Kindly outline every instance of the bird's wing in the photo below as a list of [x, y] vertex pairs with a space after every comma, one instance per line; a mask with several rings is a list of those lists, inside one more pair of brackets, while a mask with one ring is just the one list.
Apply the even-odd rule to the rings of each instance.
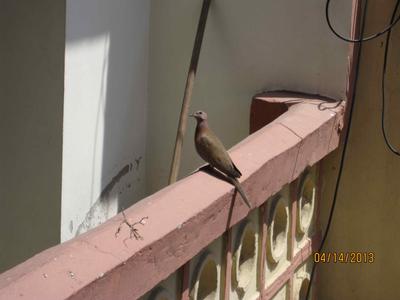
[[197, 149], [201, 157], [210, 164], [226, 174], [236, 178], [240, 177], [241, 173], [233, 163], [227, 151], [222, 143], [214, 133], [210, 130], [205, 134], [200, 137], [197, 141]]

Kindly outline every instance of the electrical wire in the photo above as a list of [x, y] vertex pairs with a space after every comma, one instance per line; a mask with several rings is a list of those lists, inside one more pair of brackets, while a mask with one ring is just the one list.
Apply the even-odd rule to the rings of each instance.
[[361, 38], [357, 39], [353, 39], [345, 37], [339, 34], [333, 27], [330, 20], [329, 13], [330, 0], [327, 0], [325, 8], [325, 13], [326, 21], [331, 31], [340, 39], [344, 41], [354, 43], [358, 43], [372, 40], [390, 31], [394, 25], [396, 25], [399, 20], [400, 20], [400, 16], [398, 16], [395, 21], [393, 16], [388, 26], [383, 29], [383, 30], [379, 32], [366, 37], [361, 36]]
[[[344, 163], [347, 151], [348, 143], [350, 132], [352, 120], [355, 101], [356, 91], [358, 81], [359, 73], [360, 60], [362, 47], [362, 43], [361, 43], [358, 51], [356, 63], [356, 68], [354, 86], [351, 97], [351, 102], [350, 102], [348, 123], [345, 132], [342, 155], [341, 156], [337, 178], [332, 202], [326, 227], [325, 231], [322, 238], [318, 252], [322, 252], [323, 248], [329, 232], [331, 226], [335, 208], [336, 207], [337, 199], [338, 192], [343, 172]], [[309, 299], [309, 297], [317, 264], [314, 261], [310, 275], [309, 283], [305, 299]], [[361, 36], [363, 36], [365, 27], [365, 21], [367, 10], [368, 4], [368, 0], [366, 0], [365, 3], [364, 10], [362, 18], [361, 31]], [[329, 0], [327, 0], [327, 5], [328, 7]]]
[[[391, 29], [390, 29], [387, 34], [386, 39], [383, 68], [382, 74], [381, 85], [382, 100], [381, 121], [381, 128], [384, 139], [387, 146], [390, 151], [394, 154], [398, 156], [400, 156], [400, 151], [395, 148], [391, 143], [389, 139], [386, 131], [385, 122], [385, 88], [386, 72], [388, 53], [390, 41], [391, 33]], [[392, 14], [390, 23], [391, 22], [392, 23], [394, 19], [398, 9], [400, 2], [400, 0], [398, 0]]]
[[331, 23], [329, 15], [329, 10], [330, 0], [327, 0], [325, 8], [325, 14], [327, 23], [332, 32], [340, 39], [347, 42], [356, 43], [368, 41], [376, 38], [386, 33], [386, 42], [385, 47], [383, 69], [381, 83], [382, 102], [381, 119], [381, 128], [385, 143], [389, 150], [395, 155], [400, 156], [400, 150], [396, 149], [391, 143], [389, 139], [385, 125], [386, 124], [385, 119], [385, 86], [386, 72], [388, 52], [390, 42], [390, 38], [392, 29], [397, 23], [400, 19], [400, 15], [396, 18], [395, 18], [400, 2], [400, 0], [397, 1], [394, 9], [388, 26], [383, 30], [377, 33], [364, 38], [356, 39], [351, 39], [343, 36], [336, 32]]

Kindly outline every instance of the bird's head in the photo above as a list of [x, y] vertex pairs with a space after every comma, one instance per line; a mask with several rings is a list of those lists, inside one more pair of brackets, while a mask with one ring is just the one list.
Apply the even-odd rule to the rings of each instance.
[[199, 110], [194, 113], [189, 115], [189, 116], [193, 117], [198, 121], [207, 120], [207, 113], [206, 113], [203, 111]]

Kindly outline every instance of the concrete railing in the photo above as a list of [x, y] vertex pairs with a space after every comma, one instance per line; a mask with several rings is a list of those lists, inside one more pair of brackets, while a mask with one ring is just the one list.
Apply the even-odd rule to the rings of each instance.
[[0, 299], [157, 299], [301, 299], [308, 284], [312, 249], [318, 244], [319, 161], [338, 146], [343, 119], [343, 106], [320, 97], [289, 93], [269, 93], [253, 98], [251, 113], [251, 135], [230, 150], [230, 154], [242, 172], [241, 183], [254, 208], [250, 213], [230, 184], [202, 171], [197, 172], [162, 190], [142, 200], [125, 211], [126, 219], [131, 223], [147, 217], [146, 224], [136, 226], [143, 239], [130, 238], [130, 228], [123, 225], [117, 237], [116, 231], [124, 219], [121, 213], [95, 229], [72, 240], [42, 252], [29, 260], [0, 275]]

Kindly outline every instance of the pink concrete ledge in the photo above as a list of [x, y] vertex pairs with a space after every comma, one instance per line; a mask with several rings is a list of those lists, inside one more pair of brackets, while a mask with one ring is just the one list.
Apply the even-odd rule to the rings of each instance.
[[[206, 246], [224, 233], [226, 229], [247, 216], [249, 210], [238, 197], [230, 184], [202, 172], [198, 172], [144, 199], [126, 210], [127, 218], [134, 222], [147, 215], [148, 219], [145, 226], [137, 226], [144, 240], [129, 239], [129, 230], [124, 226], [116, 239], [115, 232], [122, 219], [121, 213], [97, 228], [70, 241], [46, 250], [12, 269], [0, 275], [0, 299], [52, 299], [136, 299], [140, 297], [198, 253]], [[343, 116], [343, 106], [324, 102], [318, 97], [295, 94], [271, 93], [254, 98], [253, 104], [261, 105], [273, 102], [290, 104], [282, 115], [277, 114], [272, 122], [254, 133], [234, 147], [230, 152], [233, 159], [243, 174], [241, 180], [244, 188], [254, 207], [262, 204], [271, 196], [275, 194], [286, 184], [294, 180], [309, 165], [313, 165], [338, 146], [340, 129]]]

